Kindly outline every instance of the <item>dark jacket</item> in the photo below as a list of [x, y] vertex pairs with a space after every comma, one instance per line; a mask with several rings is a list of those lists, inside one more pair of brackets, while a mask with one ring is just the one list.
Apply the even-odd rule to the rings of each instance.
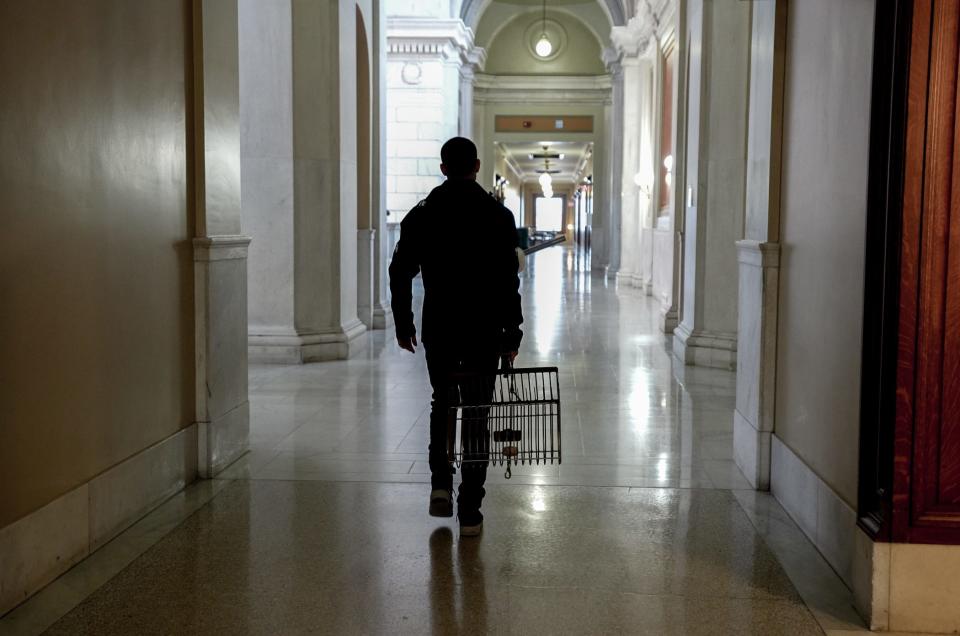
[[472, 180], [455, 179], [447, 181], [435, 189], [408, 214], [401, 223], [401, 232], [389, 270], [392, 305], [398, 337], [405, 338], [417, 333], [411, 308], [412, 279], [421, 272], [425, 291], [422, 321], [422, 340], [426, 345], [451, 346], [461, 349], [472, 345], [500, 347], [503, 352], [516, 350], [523, 335], [519, 327], [523, 320], [519, 292], [518, 261], [515, 249], [518, 244], [514, 215]]

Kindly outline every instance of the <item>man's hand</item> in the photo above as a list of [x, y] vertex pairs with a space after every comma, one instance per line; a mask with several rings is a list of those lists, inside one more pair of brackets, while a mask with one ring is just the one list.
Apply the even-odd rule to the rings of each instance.
[[400, 347], [412, 353], [416, 353], [417, 339], [415, 334], [408, 337], [404, 337], [398, 336], [397, 340]]
[[509, 351], [511, 352], [506, 352], [502, 354], [503, 359], [508, 361], [512, 364], [518, 355], [518, 351]]

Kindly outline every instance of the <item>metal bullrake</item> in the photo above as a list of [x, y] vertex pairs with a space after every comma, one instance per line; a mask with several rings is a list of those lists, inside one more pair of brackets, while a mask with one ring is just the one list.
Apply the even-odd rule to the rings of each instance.
[[459, 393], [448, 413], [448, 456], [452, 464], [459, 468], [465, 463], [489, 462], [498, 466], [506, 465], [505, 478], [511, 478], [511, 465], [561, 464], [561, 415], [558, 367], [514, 368], [506, 364], [500, 371], [454, 374], [452, 384]]

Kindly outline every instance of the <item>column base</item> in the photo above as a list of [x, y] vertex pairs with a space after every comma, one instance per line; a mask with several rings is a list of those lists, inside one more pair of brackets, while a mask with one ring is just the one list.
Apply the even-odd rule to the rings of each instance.
[[661, 308], [660, 317], [658, 325], [664, 334], [673, 334], [679, 323], [678, 311], [674, 308]]
[[198, 473], [201, 478], [212, 478], [249, 450], [250, 409], [249, 402], [246, 401], [229, 412], [210, 422], [198, 422]]
[[753, 488], [766, 491], [770, 489], [771, 432], [757, 430], [739, 411], [735, 409], [733, 440], [735, 462]]
[[627, 286], [640, 289], [644, 289], [644, 283], [641, 275], [639, 274], [625, 271], [620, 271], [615, 274], [615, 281], [618, 286]]
[[394, 325], [394, 318], [391, 309], [375, 303], [373, 313], [373, 329], [377, 330], [386, 329]]
[[249, 357], [252, 362], [275, 364], [299, 364], [311, 362], [347, 359], [355, 357], [367, 350], [369, 342], [365, 336], [367, 328], [358, 320], [336, 332], [298, 334], [294, 333], [280, 334], [251, 333], [249, 337]]
[[243, 236], [217, 236], [194, 239], [195, 279], [196, 404], [197, 442], [197, 470], [202, 477], [212, 477], [248, 450], [249, 429], [247, 330], [247, 251], [251, 238]]
[[686, 365], [690, 365], [735, 370], [737, 362], [737, 339], [735, 334], [718, 333], [699, 330], [693, 332], [685, 324], [681, 324], [674, 329], [673, 350], [675, 356]]

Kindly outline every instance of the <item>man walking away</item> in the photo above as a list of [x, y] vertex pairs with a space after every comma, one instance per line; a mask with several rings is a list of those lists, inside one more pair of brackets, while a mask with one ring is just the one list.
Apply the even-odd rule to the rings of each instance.
[[[447, 456], [448, 408], [456, 406], [457, 394], [466, 389], [451, 382], [451, 374], [465, 372], [496, 372], [501, 355], [511, 361], [516, 357], [522, 335], [517, 252], [517, 234], [513, 214], [475, 183], [480, 164], [474, 142], [458, 136], [447, 141], [441, 149], [441, 172], [448, 178], [405, 216], [389, 272], [398, 346], [415, 353], [417, 338], [411, 306], [412, 279], [421, 272], [425, 294], [422, 316], [422, 337], [433, 394], [431, 406], [429, 458], [432, 480], [429, 510], [432, 516], [452, 517], [452, 469]], [[458, 517], [462, 536], [477, 536], [482, 528], [481, 505], [488, 462], [486, 454], [481, 454], [480, 461], [463, 463], [458, 500]], [[487, 450], [486, 422], [476, 431], [474, 443]]]

